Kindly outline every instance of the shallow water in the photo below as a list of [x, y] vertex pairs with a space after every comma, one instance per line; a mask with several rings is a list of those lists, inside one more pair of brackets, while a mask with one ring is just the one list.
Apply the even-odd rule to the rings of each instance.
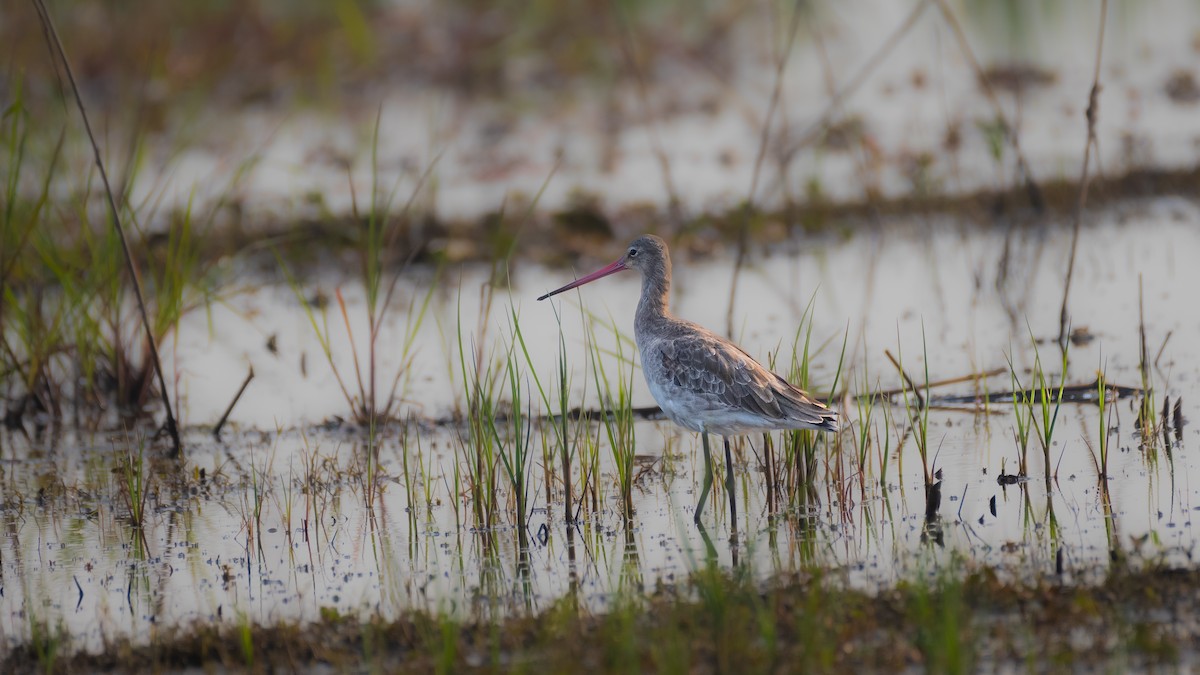
[[[380, 339], [379, 380], [387, 389], [401, 364], [411, 304], [436, 282], [430, 314], [416, 332], [399, 408], [412, 422], [382, 429], [374, 496], [367, 496], [366, 432], [348, 424], [313, 425], [349, 411], [307, 315], [290, 287], [245, 279], [246, 290], [185, 318], [167, 352], [169, 370], [177, 375], [189, 431], [184, 464], [152, 459], [145, 541], [131, 525], [120, 485], [135, 433], [3, 436], [0, 632], [9, 643], [28, 639], [34, 623], [61, 624], [80, 645], [97, 648], [114, 635], [148, 636], [159, 628], [195, 620], [256, 621], [317, 618], [322, 611], [399, 613], [411, 607], [468, 614], [543, 609], [570, 591], [600, 610], [619, 592], [678, 580], [713, 556], [723, 565], [746, 564], [759, 576], [818, 568], [849, 584], [872, 587], [927, 570], [952, 555], [1014, 575], [1063, 573], [1080, 581], [1108, 565], [1112, 551], [1188, 565], [1196, 552], [1197, 429], [1189, 424], [1150, 445], [1135, 429], [1137, 397], [1110, 406], [1109, 500], [1102, 499], [1093, 454], [1099, 447], [1099, 410], [1095, 404], [1063, 404], [1050, 451], [1053, 478], [1047, 490], [1039, 441], [1030, 437], [1028, 482], [1001, 487], [996, 477], [1017, 472], [1019, 457], [1011, 403], [932, 410], [927, 421], [931, 470], [940, 470], [942, 500], [935, 519], [927, 520], [923, 470], [902, 402], [872, 408], [869, 461], [860, 467], [852, 449], [865, 410], [843, 399], [843, 453], [819, 445], [815, 503], [768, 513], [760, 437], [738, 449], [739, 534], [733, 546], [723, 490], [711, 494], [703, 531], [690, 522], [698, 490], [699, 439], [663, 421], [637, 422], [633, 527], [624, 526], [603, 430], [589, 426], [602, 445], [601, 509], [584, 509], [578, 528], [565, 527], [560, 486], [547, 498], [539, 434], [533, 436], [528, 550], [522, 559], [508, 510], [492, 530], [473, 528], [464, 469], [474, 455], [464, 428], [448, 423], [463, 401], [458, 333], [466, 352], [500, 360], [511, 342], [511, 312], [516, 312], [539, 378], [552, 379], [562, 336], [572, 377], [571, 405], [597, 406], [584, 325], [592, 319], [608, 373], [619, 372], [612, 329], [630, 337], [637, 278], [630, 273], [603, 280], [546, 304], [533, 298], [571, 278], [570, 272], [527, 264], [512, 269], [513, 288], [497, 291], [488, 314], [480, 298], [490, 270], [475, 267], [404, 275]], [[914, 219], [755, 247], [737, 286], [732, 313], [737, 341], [758, 358], [778, 353], [782, 369], [792, 356], [806, 306], [812, 301], [811, 389], [823, 395], [832, 383], [843, 338], [848, 344], [841, 380], [854, 393], [898, 389], [902, 380], [883, 352], [890, 351], [918, 383], [1001, 369], [997, 377], [933, 389], [933, 395], [1010, 390], [1009, 360], [1027, 386], [1036, 353], [1055, 379], [1060, 357], [1054, 344], [1030, 341], [1056, 336], [1070, 229], [1059, 224], [986, 226], [947, 218]], [[1110, 383], [1139, 387], [1139, 283], [1156, 408], [1181, 400], [1183, 421], [1197, 420], [1200, 308], [1191, 297], [1200, 285], [1200, 211], [1194, 203], [1163, 198], [1090, 214], [1080, 242], [1071, 306], [1072, 323], [1095, 338], [1071, 347], [1068, 384], [1091, 384], [1102, 369]], [[675, 312], [723, 332], [729, 308], [730, 256], [692, 256], [680, 247], [675, 256]], [[366, 354], [364, 293], [352, 276], [308, 279], [304, 297], [342, 291], [360, 358]], [[347, 387], [356, 391], [351, 344], [335, 300], [327, 307], [331, 350]], [[256, 374], [220, 443], [208, 435], [250, 364]], [[652, 404], [639, 372], [632, 375], [634, 406]], [[577, 269], [585, 273], [621, 253], [618, 245]], [[889, 467], [880, 469], [880, 447], [886, 443]]]

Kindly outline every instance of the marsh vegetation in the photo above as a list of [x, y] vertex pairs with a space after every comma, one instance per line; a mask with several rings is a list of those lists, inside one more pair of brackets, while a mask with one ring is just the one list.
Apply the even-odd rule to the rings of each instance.
[[[862, 671], [1160, 667], [1195, 661], [1195, 420], [1200, 367], [1196, 166], [1171, 152], [1190, 133], [1186, 84], [1175, 71], [1142, 105], [1164, 124], [1150, 132], [1095, 85], [1196, 61], [1194, 43], [1127, 63], [1124, 54], [1169, 22], [1146, 9], [1113, 40], [1110, 10], [1065, 5], [1054, 17], [1018, 3], [1002, 21], [983, 3], [916, 0], [909, 7], [841, 18], [827, 3], [711, 5], [690, 13], [665, 3], [576, 3], [485, 11], [460, 1], [426, 9], [348, 1], [286, 10], [270, 2], [143, 7], [90, 1], [23, 4], [0, 23], [14, 65], [0, 79], [0, 396], [0, 665], [22, 671], [237, 669], [436, 670]], [[676, 259], [674, 311], [722, 333], [842, 414], [840, 433], [783, 432], [738, 439], [699, 525], [691, 522], [703, 470], [698, 438], [663, 421], [643, 382], [631, 330], [637, 280], [620, 278], [539, 304], [535, 297], [615, 254], [642, 230], [668, 236]], [[746, 75], [747, 128], [708, 144], [734, 113], [711, 92], [731, 90]], [[1003, 58], [1028, 43], [1073, 54], [1059, 70]], [[935, 123], [913, 122], [896, 103], [953, 99]], [[390, 99], [388, 91], [451, 100], [455, 116]], [[162, 35], [162, 41], [108, 38], [81, 17], [124, 28], [111, 35]], [[231, 138], [260, 140], [235, 151], [210, 130], [221, 116]], [[45, 18], [55, 21], [66, 61], [46, 46]], [[706, 72], [716, 81], [681, 87], [673, 74]], [[1071, 35], [1052, 47], [1038, 37], [1051, 24]], [[942, 60], [928, 61], [921, 35], [936, 35]], [[218, 56], [213, 45], [231, 35], [247, 47]], [[335, 133], [310, 135], [316, 119], [342, 120]], [[859, 28], [866, 47], [821, 27]], [[737, 490], [737, 523], [722, 506], [727, 489]], [[578, 109], [598, 109], [596, 126], [578, 126]], [[845, 72], [828, 57], [858, 53]], [[86, 134], [76, 100], [94, 119]]]

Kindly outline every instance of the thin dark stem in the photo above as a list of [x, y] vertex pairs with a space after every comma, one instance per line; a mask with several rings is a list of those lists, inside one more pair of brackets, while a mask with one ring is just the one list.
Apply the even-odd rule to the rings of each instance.
[[757, 189], [771, 134], [771, 129], [782, 93], [784, 72], [793, 48], [799, 25], [800, 9], [800, 0], [796, 0], [793, 6], [787, 44], [780, 54], [776, 64], [775, 81], [765, 120], [761, 131], [758, 150], [752, 174], [751, 182], [747, 199], [743, 206], [739, 226], [738, 247], [730, 286], [727, 316], [726, 336], [733, 337], [733, 325], [734, 305], [740, 273], [745, 264], [749, 222]]
[[113, 223], [118, 233], [127, 267], [134, 289], [143, 326], [159, 385], [160, 392], [166, 415], [166, 429], [172, 440], [172, 456], [180, 456], [182, 449], [181, 442], [168, 391], [155, 338], [149, 320], [140, 280], [109, 180], [78, 86], [64, 48], [53, 21], [42, 0], [32, 0], [45, 29], [53, 41], [53, 49], [61, 60], [69, 82], [88, 137], [94, 153], [95, 162], [100, 173]]
[[228, 419], [234, 408], [244, 393], [254, 376], [254, 369], [251, 367], [245, 379], [222, 416], [213, 430], [213, 437], [219, 440], [221, 431]]
[[365, 421], [371, 418], [372, 414], [367, 407], [374, 402], [368, 400], [368, 394], [362, 378], [362, 374], [357, 351], [353, 338], [353, 331], [351, 327], [345, 302], [340, 289], [336, 289], [335, 293], [347, 333], [350, 338], [350, 344], [354, 367], [357, 380], [360, 402], [359, 409], [355, 411], [360, 420]]
[[1097, 142], [1095, 127], [1098, 114], [1098, 97], [1101, 87], [1099, 82], [1108, 4], [1107, 0], [1103, 0], [1101, 7], [1101, 17], [1095, 62], [1093, 82], [1090, 90], [1088, 106], [1086, 110], [1087, 133], [1082, 164], [1079, 196], [1076, 208], [1062, 303], [1060, 313], [1060, 331], [1058, 341], [1061, 349], [1065, 349], [1069, 322], [1068, 303], [1082, 218], [1088, 195], [1089, 182], [1089, 169], [1091, 149]]

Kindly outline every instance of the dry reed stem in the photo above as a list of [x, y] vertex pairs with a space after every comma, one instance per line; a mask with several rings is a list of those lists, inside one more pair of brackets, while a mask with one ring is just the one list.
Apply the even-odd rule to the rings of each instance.
[[[918, 409], [925, 408], [925, 399], [921, 394], [919, 388], [903, 368], [897, 359], [890, 351], [885, 349], [885, 354], [901, 375], [907, 386], [908, 391], [912, 391], [917, 399], [918, 405]], [[901, 389], [900, 393], [906, 391], [905, 389]]]
[[235, 395], [213, 430], [213, 435], [215, 439], [219, 440], [221, 431], [228, 419], [234, 408], [244, 393], [254, 376], [254, 371], [252, 365], [246, 377]]
[[1077, 247], [1083, 214], [1088, 195], [1089, 181], [1089, 169], [1091, 149], [1098, 144], [1095, 129], [1096, 120], [1098, 115], [1098, 97], [1101, 87], [1099, 82], [1108, 4], [1107, 0], [1103, 0], [1101, 6], [1101, 16], [1094, 69], [1094, 76], [1089, 95], [1089, 102], [1086, 110], [1087, 134], [1082, 163], [1079, 196], [1075, 212], [1072, 236], [1060, 315], [1060, 330], [1058, 340], [1061, 349], [1066, 349], [1067, 329], [1069, 324], [1068, 311], [1068, 303], [1076, 257]]
[[57, 54], [63, 65], [89, 140], [93, 150], [95, 162], [101, 177], [111, 217], [119, 236], [127, 269], [130, 275], [152, 361], [159, 383], [160, 393], [166, 415], [165, 427], [172, 440], [172, 456], [178, 457], [182, 450], [177, 424], [173, 412], [157, 346], [149, 320], [140, 280], [100, 151], [96, 140], [69, 61], [55, 25], [42, 0], [33, 0], [51, 47], [52, 54]]

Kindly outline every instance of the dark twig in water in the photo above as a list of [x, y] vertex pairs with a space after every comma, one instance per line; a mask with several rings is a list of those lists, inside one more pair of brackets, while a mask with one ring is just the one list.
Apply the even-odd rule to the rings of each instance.
[[1182, 398], [1180, 397], [1176, 399], [1173, 410], [1173, 424], [1176, 441], [1182, 444], [1183, 436], [1183, 431], [1184, 419], [1182, 415]]
[[[969, 404], [1011, 402], [1015, 397], [1033, 404], [1041, 403], [1043, 398], [1042, 389], [1036, 388], [1014, 391], [991, 392], [984, 396], [972, 395], [931, 397], [929, 404], [944, 406]], [[1099, 380], [1087, 384], [1063, 386], [1060, 396], [1054, 389], [1046, 390], [1046, 402], [1053, 403], [1057, 397], [1059, 401], [1067, 403], [1097, 403], [1099, 398], [1098, 392]], [[1143, 394], [1142, 388], [1116, 385], [1105, 383], [1106, 399], [1110, 401]]]
[[157, 346], [148, 316], [139, 276], [115, 200], [99, 147], [92, 130], [73, 72], [54, 23], [42, 0], [33, 0], [43, 26], [52, 40], [51, 49], [61, 61], [65, 71], [88, 137], [94, 153], [94, 159], [103, 183], [110, 213], [121, 243], [127, 269], [130, 275], [152, 360], [159, 384], [159, 388], [166, 416], [165, 427], [172, 440], [172, 456], [179, 456], [181, 452], [181, 443], [177, 425], [173, 412]]
[[251, 381], [254, 377], [254, 372], [253, 367], [250, 367], [248, 374], [212, 432], [215, 439], [219, 440], [221, 431], [232, 411], [245, 391]]
[[1087, 134], [1082, 164], [1078, 201], [1076, 207], [1063, 298], [1060, 313], [1060, 327], [1059, 342], [1060, 348], [1065, 349], [1069, 322], [1068, 311], [1068, 303], [1082, 218], [1088, 195], [1090, 154], [1092, 147], [1098, 144], [1095, 129], [1098, 112], [1098, 97], [1101, 87], [1099, 80], [1108, 5], [1107, 0], [1103, 0], [1101, 6], [1101, 16], [1094, 69], [1094, 77], [1089, 96], [1089, 102], [1086, 110]]
[[1164, 401], [1161, 414], [1161, 430], [1163, 442], [1163, 446], [1169, 457], [1171, 453], [1170, 432], [1170, 394], [1164, 396]]
[[73, 580], [77, 588], [78, 592], [78, 598], [76, 608], [77, 611], [81, 607], [83, 600], [84, 596], [84, 592], [81, 585], [78, 580], [76, 575], [73, 575]]
[[931, 524], [937, 521], [941, 504], [941, 495], [942, 481], [938, 479], [931, 482], [927, 482], [926, 489], [926, 499], [925, 518], [926, 522]]

